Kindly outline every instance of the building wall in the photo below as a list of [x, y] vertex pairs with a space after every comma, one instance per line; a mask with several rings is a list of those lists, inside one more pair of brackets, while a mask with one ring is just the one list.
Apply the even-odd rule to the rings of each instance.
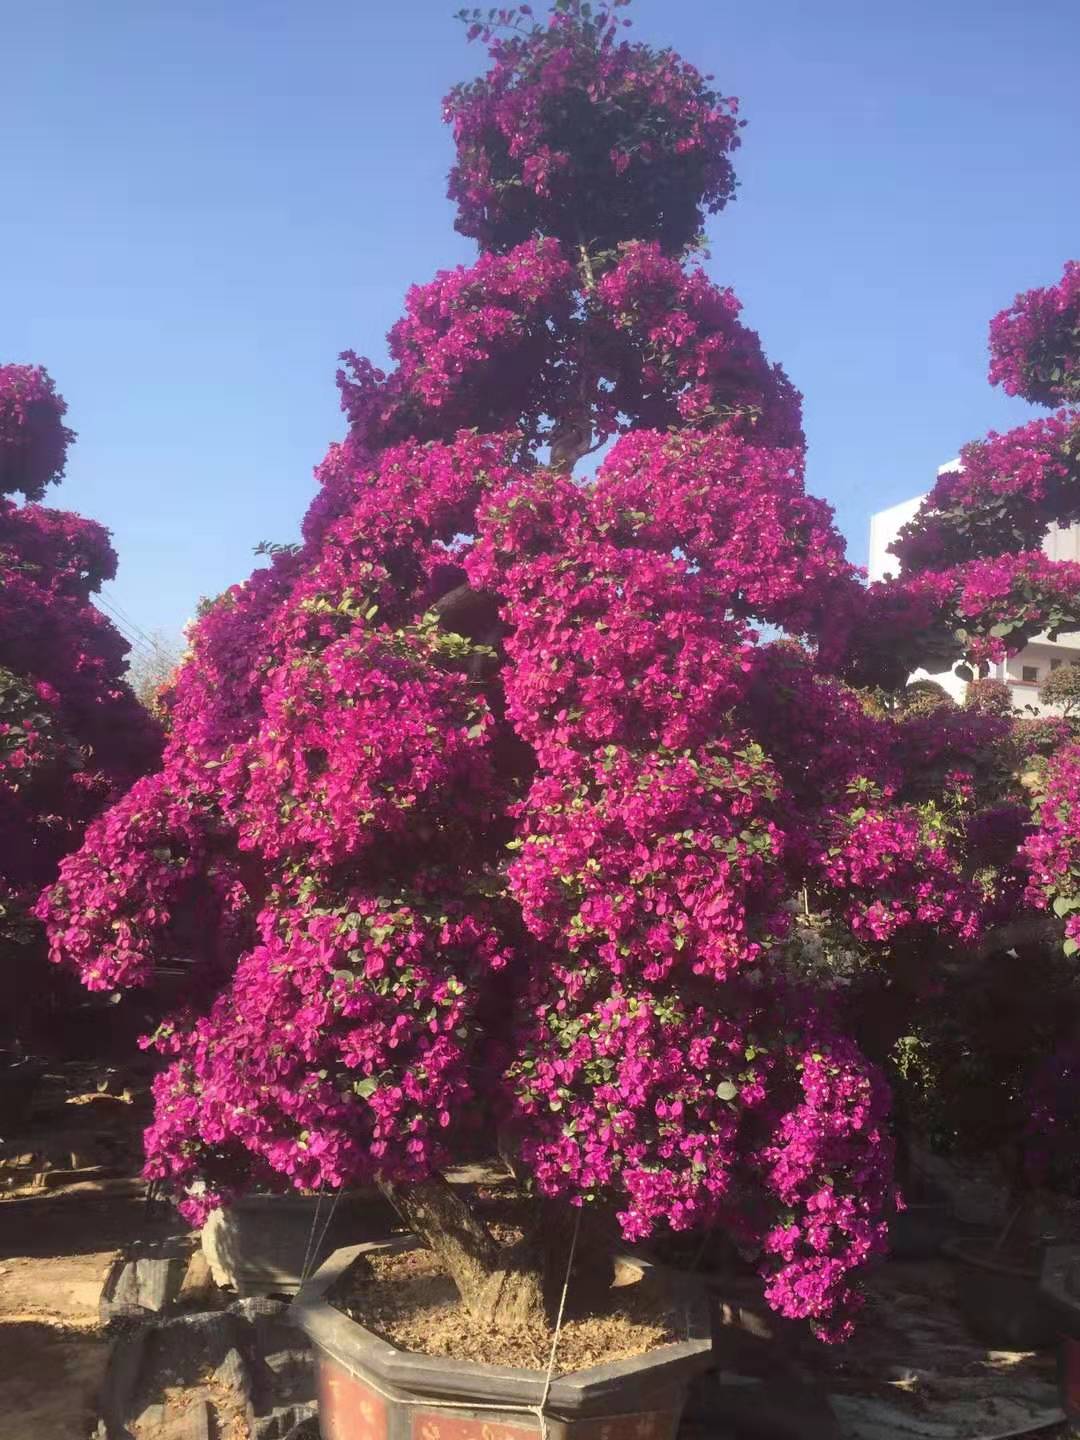
[[[1035, 636], [1020, 654], [994, 666], [990, 674], [1007, 682], [1016, 708], [1033, 710], [1039, 715], [1060, 713], [1057, 707], [1043, 705], [1038, 698], [1038, 692], [1051, 670], [1060, 664], [1080, 662], [1080, 633], [1062, 634], [1054, 642], [1045, 635]], [[871, 516], [868, 573], [871, 583], [899, 573], [899, 563], [888, 549], [901, 527], [914, 517], [926, 495], [917, 495]], [[1068, 528], [1052, 527], [1043, 544], [1044, 551], [1053, 560], [1080, 561], [1080, 524]], [[968, 685], [951, 671], [932, 673], [919, 669], [911, 679], [933, 679], [960, 703], [965, 697]], [[939, 468], [939, 474], [958, 468], [960, 461], [954, 460]]]

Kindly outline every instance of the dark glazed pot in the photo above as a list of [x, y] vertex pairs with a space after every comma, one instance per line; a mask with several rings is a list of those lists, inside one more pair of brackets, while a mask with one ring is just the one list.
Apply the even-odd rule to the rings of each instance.
[[945, 1200], [909, 1203], [905, 1209], [894, 1214], [889, 1223], [889, 1250], [894, 1258], [907, 1260], [930, 1259], [938, 1255], [943, 1244], [955, 1235], [956, 1225], [951, 1204]]
[[1005, 1350], [1033, 1350], [1053, 1345], [1059, 1330], [1059, 1323], [1052, 1306], [1040, 1289], [1040, 1273], [1038, 1263], [1025, 1264], [1004, 1252], [994, 1251], [993, 1242], [985, 1238], [962, 1237], [948, 1240], [941, 1251], [955, 1263], [956, 1300], [972, 1335], [990, 1348]]
[[[337, 1251], [301, 1291], [292, 1307], [294, 1322], [302, 1326], [315, 1348], [322, 1440], [530, 1440], [541, 1432], [537, 1409], [545, 1392], [544, 1372], [428, 1356], [400, 1349], [335, 1308], [326, 1296], [358, 1256], [390, 1247], [370, 1243]], [[703, 1287], [684, 1283], [688, 1338], [637, 1357], [558, 1376], [551, 1383], [544, 1410], [547, 1434], [554, 1440], [674, 1440], [690, 1381], [712, 1365], [710, 1323]], [[420, 1243], [410, 1237], [390, 1244], [396, 1249]]]
[[217, 1283], [234, 1289], [240, 1297], [264, 1295], [294, 1295], [299, 1288], [305, 1264], [309, 1275], [334, 1251], [349, 1239], [383, 1240], [402, 1227], [399, 1218], [377, 1189], [344, 1193], [334, 1206], [334, 1198], [286, 1194], [254, 1194], [241, 1198], [225, 1209], [214, 1212], [203, 1228], [202, 1247]]

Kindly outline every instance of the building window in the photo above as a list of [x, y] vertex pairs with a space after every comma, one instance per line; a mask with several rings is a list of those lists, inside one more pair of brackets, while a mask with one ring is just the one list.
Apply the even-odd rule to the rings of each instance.
[[1022, 667], [1022, 681], [1025, 683], [1037, 683], [1039, 676], [1039, 668], [1036, 666], [1026, 665]]

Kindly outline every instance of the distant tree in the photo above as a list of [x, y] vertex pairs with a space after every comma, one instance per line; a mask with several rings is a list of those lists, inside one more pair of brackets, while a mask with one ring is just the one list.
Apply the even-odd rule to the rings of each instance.
[[150, 631], [147, 641], [132, 652], [128, 665], [127, 678], [139, 702], [154, 715], [160, 715], [162, 694], [167, 689], [177, 670], [182, 658], [161, 630]]
[[1063, 715], [1067, 717], [1075, 715], [1080, 711], [1080, 663], [1072, 662], [1052, 670], [1040, 690], [1039, 695], [1041, 703], [1058, 707]]
[[944, 687], [938, 682], [928, 679], [921, 679], [910, 682], [899, 699], [900, 706], [906, 714], [929, 712], [943, 706], [955, 709], [957, 703]]
[[[72, 433], [62, 424], [66, 408], [47, 373], [36, 366], [0, 365], [0, 1032], [15, 1039], [48, 998], [50, 972], [45, 965], [42, 927], [29, 913], [42, 887], [54, 879], [61, 857], [80, 844], [86, 824], [156, 760], [160, 749], [158, 728], [137, 702], [123, 675], [128, 644], [90, 598], [115, 572], [116, 562], [107, 531], [94, 521], [37, 504], [49, 484], [61, 481]], [[29, 502], [21, 505], [11, 497], [18, 491]]]
[[964, 702], [965, 708], [985, 714], [1004, 716], [1010, 715], [1014, 709], [1011, 691], [1005, 682], [993, 677], [986, 676], [976, 678], [969, 682]]

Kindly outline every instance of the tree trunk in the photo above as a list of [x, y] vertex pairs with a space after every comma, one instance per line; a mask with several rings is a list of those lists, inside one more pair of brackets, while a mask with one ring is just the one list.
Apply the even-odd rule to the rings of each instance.
[[501, 1248], [463, 1197], [441, 1176], [422, 1181], [400, 1184], [380, 1180], [380, 1188], [408, 1224], [439, 1257], [458, 1290], [463, 1304], [478, 1323], [496, 1330], [512, 1330], [523, 1324], [546, 1319], [541, 1257], [530, 1238], [510, 1247]]

